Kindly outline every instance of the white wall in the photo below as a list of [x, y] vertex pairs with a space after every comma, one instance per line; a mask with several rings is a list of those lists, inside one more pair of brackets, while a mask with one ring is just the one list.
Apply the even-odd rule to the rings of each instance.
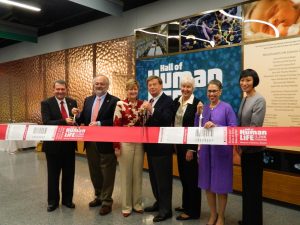
[[0, 63], [38, 55], [84, 45], [117, 38], [129, 36], [134, 34], [134, 29], [151, 26], [151, 25], [171, 20], [196, 14], [210, 10], [218, 9], [245, 1], [247, 0], [161, 0], [151, 4], [128, 11], [119, 17], [114, 17], [112, 16], [97, 20], [81, 25], [43, 36], [39, 37], [38, 43], [28, 43], [24, 42], [0, 49]]

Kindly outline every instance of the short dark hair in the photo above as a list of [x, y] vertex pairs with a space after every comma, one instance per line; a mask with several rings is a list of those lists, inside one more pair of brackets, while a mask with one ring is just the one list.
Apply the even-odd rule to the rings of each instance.
[[65, 80], [57, 80], [53, 82], [53, 88], [55, 87], [55, 83], [56, 85], [57, 83], [63, 85], [67, 88], [67, 85]]
[[147, 78], [147, 83], [148, 85], [149, 81], [156, 79], [157, 79], [160, 85], [162, 85], [162, 79], [158, 76], [152, 75]]
[[208, 84], [207, 86], [211, 85], [215, 85], [220, 89], [218, 90], [222, 90], [223, 87], [221, 81], [220, 81], [216, 79], [215, 80], [211, 80]]
[[258, 85], [260, 80], [258, 75], [256, 71], [252, 69], [246, 69], [242, 71], [240, 76], [239, 81], [243, 78], [247, 77], [249, 76], [253, 78], [253, 88], [257, 86]]

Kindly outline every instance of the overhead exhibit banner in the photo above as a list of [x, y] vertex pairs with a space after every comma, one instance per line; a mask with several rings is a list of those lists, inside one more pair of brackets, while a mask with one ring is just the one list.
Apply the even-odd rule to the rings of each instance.
[[156, 58], [146, 59], [136, 61], [136, 77], [140, 84], [140, 99], [148, 99], [152, 98], [148, 94], [146, 81], [149, 76], [153, 75], [160, 76], [163, 81], [163, 91], [174, 99], [179, 95], [181, 95], [180, 88], [180, 80], [185, 74], [189, 74], [193, 76], [195, 81], [195, 96], [204, 102], [207, 102], [206, 93], [206, 88], [209, 81], [216, 79], [220, 80], [223, 85], [222, 100], [231, 104], [235, 111], [237, 112], [240, 103], [241, 91], [239, 85], [239, 77], [241, 69], [241, 47], [237, 46], [233, 47], [214, 49], [196, 52]]

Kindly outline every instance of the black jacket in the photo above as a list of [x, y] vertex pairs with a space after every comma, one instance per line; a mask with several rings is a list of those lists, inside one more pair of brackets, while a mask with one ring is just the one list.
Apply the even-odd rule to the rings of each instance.
[[[53, 96], [41, 102], [41, 109], [42, 121], [44, 125], [67, 125], [64, 119], [62, 119], [60, 108], [55, 97]], [[47, 153], [56, 154], [63, 150], [66, 151], [75, 151], [76, 147], [76, 142], [72, 142], [67, 141], [63, 142], [59, 141], [44, 141], [43, 144], [43, 151]], [[66, 97], [66, 101], [68, 109], [69, 115], [73, 116], [71, 112], [72, 108], [75, 107], [77, 108], [77, 102], [73, 99]]]

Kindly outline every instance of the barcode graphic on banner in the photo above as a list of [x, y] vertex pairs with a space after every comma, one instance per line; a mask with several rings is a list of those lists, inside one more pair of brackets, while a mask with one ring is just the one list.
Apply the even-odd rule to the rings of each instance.
[[33, 134], [46, 134], [47, 130], [47, 128], [45, 127], [34, 127], [33, 132]]
[[214, 130], [212, 129], [199, 128], [201, 129], [197, 129], [195, 133], [196, 139], [199, 143], [211, 143], [213, 140], [214, 134]]
[[53, 140], [56, 132], [57, 126], [43, 125], [31, 125], [33, 126], [29, 126], [29, 127], [26, 138], [28, 140]]

